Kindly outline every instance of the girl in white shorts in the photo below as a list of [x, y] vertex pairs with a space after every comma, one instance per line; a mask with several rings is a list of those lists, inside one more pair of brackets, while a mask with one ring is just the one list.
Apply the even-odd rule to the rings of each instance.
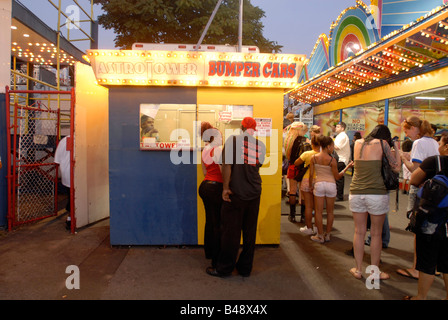
[[[321, 147], [321, 152], [313, 156], [310, 165], [310, 187], [313, 191], [315, 208], [315, 222], [317, 229], [317, 234], [311, 237], [312, 240], [321, 243], [323, 243], [330, 240], [330, 235], [334, 219], [334, 206], [335, 198], [337, 193], [336, 188], [336, 180], [338, 180], [344, 175], [346, 170], [354, 165], [352, 161], [339, 173], [337, 167], [337, 162], [332, 156], [334, 149], [334, 143], [332, 138], [327, 136], [321, 136], [319, 139], [319, 143]], [[327, 221], [326, 231], [324, 235], [323, 224], [323, 213], [324, 201], [326, 201]]]
[[[377, 125], [365, 139], [360, 139], [356, 140], [354, 150], [354, 173], [350, 187], [349, 206], [352, 212], [355, 226], [355, 231], [353, 243], [354, 255], [356, 267], [350, 269], [350, 273], [357, 279], [362, 278], [362, 265], [364, 254], [364, 243], [367, 227], [367, 221], [369, 214], [371, 223], [370, 232], [371, 237], [370, 248], [371, 265], [379, 266], [382, 244], [382, 233], [384, 220], [389, 210], [389, 194], [385, 187], [381, 172], [382, 163], [383, 149], [389, 163], [394, 170], [398, 172], [400, 169], [400, 161], [399, 146], [398, 142], [394, 142], [395, 153], [391, 152], [391, 147], [392, 143], [390, 130], [384, 125]], [[389, 274], [380, 271], [379, 276], [381, 280], [389, 279]]]

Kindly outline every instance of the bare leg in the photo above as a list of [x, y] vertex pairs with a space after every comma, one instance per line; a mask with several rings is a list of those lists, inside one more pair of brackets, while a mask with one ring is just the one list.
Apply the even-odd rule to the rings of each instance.
[[313, 227], [312, 222], [312, 213], [314, 206], [314, 197], [312, 193], [310, 192], [303, 192], [305, 203], [305, 221], [307, 228], [311, 228]]
[[326, 231], [326, 233], [329, 234], [331, 233], [333, 224], [334, 222], [334, 208], [335, 198], [328, 198], [327, 196], [326, 201], [327, 220]]
[[319, 197], [315, 196], [314, 198], [315, 208], [315, 224], [318, 230], [318, 234], [321, 235], [323, 235], [323, 211], [324, 201], [324, 197]]
[[356, 271], [362, 272], [362, 264], [364, 253], [364, 242], [367, 229], [367, 220], [368, 214], [367, 212], [359, 213], [353, 212], [354, 223], [355, 225], [355, 230], [353, 244], [355, 261], [356, 265]]
[[419, 272], [418, 287], [418, 292], [417, 296], [412, 298], [414, 300], [426, 300], [429, 290], [434, 280], [435, 276], [436, 275], [433, 275], [427, 274], [423, 272]]
[[382, 231], [383, 225], [386, 215], [385, 214], [381, 215], [370, 215], [371, 223], [371, 245], [370, 243], [371, 251], [371, 265], [379, 266], [381, 254], [382, 246]]

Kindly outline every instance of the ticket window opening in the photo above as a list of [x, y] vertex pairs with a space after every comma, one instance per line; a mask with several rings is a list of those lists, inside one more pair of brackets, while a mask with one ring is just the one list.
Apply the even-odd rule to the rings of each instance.
[[196, 119], [196, 105], [190, 104], [140, 104], [140, 150], [168, 150], [183, 147], [192, 148], [196, 129], [194, 126]]
[[[211, 125], [219, 130], [223, 136], [223, 143], [228, 136], [226, 136], [226, 130], [232, 134], [237, 134], [239, 129], [241, 128], [241, 122], [244, 117], [253, 117], [253, 106], [243, 105], [198, 105], [198, 122], [209, 122]], [[201, 142], [201, 147], [204, 147], [204, 141]]]

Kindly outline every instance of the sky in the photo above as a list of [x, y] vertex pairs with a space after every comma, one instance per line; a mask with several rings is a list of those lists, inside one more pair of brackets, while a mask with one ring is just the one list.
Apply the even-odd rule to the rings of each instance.
[[[251, 0], [252, 5], [260, 7], [265, 13], [266, 17], [262, 19], [264, 26], [264, 36], [271, 41], [277, 41], [279, 45], [283, 46], [282, 53], [287, 54], [304, 54], [309, 57], [320, 34], [324, 33], [328, 35], [330, 30], [331, 23], [336, 20], [340, 13], [345, 9], [356, 4], [356, 0]], [[49, 25], [52, 29], [57, 29], [57, 10], [46, 0], [18, 0]], [[104, 29], [100, 27], [99, 34], [99, 49], [115, 49], [113, 31]], [[63, 0], [62, 7], [69, 11], [69, 6], [74, 4], [73, 0]], [[87, 49], [88, 43], [77, 42], [75, 44], [83, 50]], [[89, 8], [88, 0], [78, 0], [81, 6]], [[100, 6], [95, 4], [94, 8], [96, 16], [101, 14]], [[366, 5], [370, 5], [370, 1], [365, 0]], [[192, 42], [196, 43], [199, 39], [195, 39]]]

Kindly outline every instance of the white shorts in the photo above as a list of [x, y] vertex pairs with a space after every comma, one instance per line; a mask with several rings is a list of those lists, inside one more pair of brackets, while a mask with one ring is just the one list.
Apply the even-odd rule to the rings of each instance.
[[321, 181], [315, 183], [313, 192], [314, 196], [321, 197], [336, 197], [337, 194], [336, 183], [332, 182]]
[[358, 213], [362, 213], [367, 212], [373, 215], [378, 215], [387, 214], [389, 211], [389, 194], [381, 195], [367, 195], [349, 194], [349, 207], [352, 212]]

